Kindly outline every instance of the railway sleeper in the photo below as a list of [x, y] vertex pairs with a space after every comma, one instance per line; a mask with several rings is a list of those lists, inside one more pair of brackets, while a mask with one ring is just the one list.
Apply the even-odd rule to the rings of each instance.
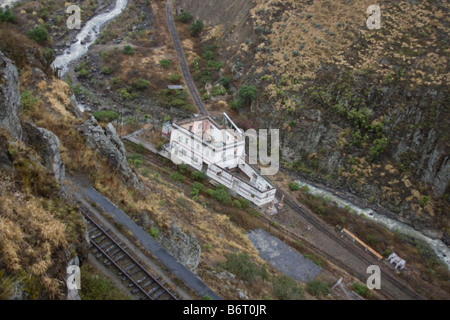
[[160, 289], [159, 285], [156, 285], [153, 289], [146, 293], [149, 295], [153, 294], [154, 293], [159, 289]]
[[104, 244], [100, 246], [100, 249], [103, 249], [108, 246], [112, 244], [112, 242], [110, 241], [105, 242]]
[[89, 235], [90, 234], [97, 230], [99, 230], [95, 225], [92, 229], [88, 230]]
[[139, 284], [142, 282], [148, 277], [146, 276], [145, 276], [140, 279], [135, 282]]
[[155, 282], [152, 280], [150, 280], [148, 281], [140, 287], [144, 288], [153, 283]]
[[125, 257], [125, 254], [122, 254], [122, 255], [118, 257], [115, 259], [114, 260], [115, 264], [116, 263]]
[[160, 292], [159, 290], [152, 298], [155, 300], [156, 300], [162, 295], [167, 292], [165, 290], [164, 288], [160, 288]]
[[116, 254], [121, 251], [118, 247], [114, 252], [109, 255], [111, 258]]
[[100, 231], [98, 231], [100, 232], [96, 234], [91, 236], [90, 239], [93, 240], [97, 238], [102, 235], [104, 234]]
[[136, 270], [131, 273], [129, 273], [129, 276], [132, 277], [138, 273], [142, 271], [139, 267], [137, 270]]
[[110, 251], [117, 246], [113, 245], [115, 244], [111, 245], [107, 250], [106, 248], [105, 253], [109, 253], [109, 251]]

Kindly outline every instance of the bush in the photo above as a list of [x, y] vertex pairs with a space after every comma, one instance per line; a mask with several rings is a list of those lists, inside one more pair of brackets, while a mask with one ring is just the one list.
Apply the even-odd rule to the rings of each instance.
[[123, 50], [123, 54], [128, 55], [134, 55], [134, 52], [132, 48], [130, 47], [132, 46], [127, 45], [125, 46], [124, 46]]
[[290, 182], [289, 187], [291, 191], [296, 191], [300, 189], [300, 185], [298, 183], [294, 182]]
[[175, 182], [184, 182], [185, 178], [184, 176], [177, 172], [172, 172], [170, 175], [170, 179]]
[[175, 84], [179, 84], [182, 78], [183, 77], [179, 74], [172, 74], [168, 76], [168, 79], [170, 83]]
[[113, 111], [101, 110], [103, 111], [97, 111], [92, 113], [92, 117], [93, 115], [95, 119], [101, 122], [111, 122], [114, 120], [118, 119], [119, 114]]
[[139, 90], [143, 90], [149, 87], [150, 86], [150, 82], [142, 78], [138, 78], [140, 79], [137, 79], [132, 82], [132, 86], [136, 89]]
[[160, 235], [160, 230], [156, 227], [151, 227], [149, 234], [156, 240], [158, 240]]
[[250, 201], [246, 199], [242, 198], [240, 199], [239, 200], [239, 201], [241, 205], [242, 208], [245, 209], [249, 207]]
[[222, 77], [219, 81], [219, 82], [224, 88], [229, 89], [230, 87], [231, 81], [231, 77], [225, 76], [226, 77]]
[[205, 180], [207, 176], [206, 175], [204, 172], [200, 171], [196, 171], [191, 173], [191, 178], [194, 180]]
[[227, 191], [227, 190], [222, 188], [218, 188], [212, 193], [212, 197], [217, 200], [224, 205], [228, 205], [232, 203], [232, 201], [231, 197]]
[[192, 187], [194, 189], [199, 191], [199, 193], [203, 191], [205, 187], [202, 183], [198, 182], [195, 182]]
[[225, 269], [236, 275], [236, 276], [245, 281], [249, 281], [250, 282], [254, 280], [256, 276], [260, 276], [261, 278], [266, 279], [267, 277], [267, 272], [264, 267], [260, 268], [251, 260], [250, 256], [245, 253], [232, 253], [227, 256], [227, 260], [225, 264]]
[[164, 145], [164, 143], [163, 142], [159, 142], [156, 147], [157, 147], [158, 150], [162, 150], [162, 149]]
[[352, 287], [355, 292], [359, 295], [365, 298], [367, 298], [370, 294], [370, 292], [367, 286], [356, 282], [354, 284], [353, 282], [353, 287]]
[[233, 202], [233, 206], [238, 209], [241, 209], [242, 207], [241, 202], [238, 200], [234, 200]]
[[113, 72], [113, 68], [109, 66], [104, 66], [101, 70], [102, 73], [108, 75], [112, 74]]
[[42, 43], [48, 39], [49, 35], [48, 36], [48, 32], [45, 28], [38, 26], [33, 29], [34, 30], [29, 31], [26, 33], [28, 37], [36, 42], [41, 43]]
[[178, 167], [178, 171], [182, 174], [185, 175], [187, 170], [187, 167], [185, 163], [181, 163]]
[[22, 92], [21, 97], [21, 108], [24, 110], [29, 111], [34, 110], [35, 106], [41, 102], [41, 100], [33, 95], [31, 91], [26, 90]]
[[177, 20], [183, 23], [188, 23], [193, 20], [194, 17], [193, 16], [190, 12], [186, 11], [183, 11], [177, 18]]
[[164, 69], [168, 69], [170, 67], [171, 63], [171, 61], [166, 59], [164, 59], [159, 62], [160, 66], [164, 68]]
[[190, 28], [189, 26], [190, 35], [195, 37], [199, 35], [202, 31], [204, 28], [204, 24], [202, 20], [199, 19], [197, 20], [191, 24]]
[[312, 280], [307, 284], [306, 289], [308, 293], [314, 296], [319, 297], [328, 295], [330, 292], [330, 291], [327, 284], [319, 280]]
[[0, 8], [0, 23], [5, 22], [15, 23], [16, 21], [16, 17], [17, 16], [13, 15], [7, 8], [4, 12], [2, 8]]
[[244, 85], [239, 90], [238, 94], [240, 99], [243, 103], [250, 104], [256, 97], [257, 89], [255, 88], [257, 87]]
[[295, 280], [286, 275], [282, 275], [274, 278], [272, 282], [273, 282], [273, 294], [281, 300], [299, 300], [304, 299], [304, 293], [302, 288], [298, 284]]
[[236, 99], [238, 100], [233, 101], [230, 103], [230, 107], [234, 110], [239, 110], [242, 106], [242, 101], [240, 99]]

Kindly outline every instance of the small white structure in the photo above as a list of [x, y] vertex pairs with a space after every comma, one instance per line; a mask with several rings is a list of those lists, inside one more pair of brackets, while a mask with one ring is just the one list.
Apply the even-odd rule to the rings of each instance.
[[208, 177], [230, 189], [250, 201], [259, 206], [273, 202], [275, 197], [276, 187], [261, 176], [257, 169], [245, 162], [245, 137], [243, 133], [225, 113], [224, 116], [226, 124], [220, 125], [212, 117], [206, 116], [178, 121], [174, 120], [171, 125], [167, 123], [163, 126], [162, 133], [167, 139], [170, 135], [170, 145], [166, 148], [172, 156], [172, 161], [176, 157], [178, 161], [189, 165], [198, 170], [206, 173]]
[[395, 269], [399, 269], [401, 270], [405, 268], [406, 262], [406, 261], [400, 258], [396, 253], [392, 253], [387, 259], [391, 265], [394, 265]]

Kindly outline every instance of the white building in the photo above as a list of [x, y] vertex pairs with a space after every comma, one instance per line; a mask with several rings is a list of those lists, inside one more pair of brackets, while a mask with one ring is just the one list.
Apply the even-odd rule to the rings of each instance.
[[208, 177], [232, 190], [239, 195], [259, 206], [273, 202], [275, 198], [276, 188], [260, 174], [258, 170], [245, 162], [245, 135], [231, 120], [225, 113], [224, 118], [231, 126], [218, 124], [212, 117], [206, 116], [178, 121], [174, 120], [172, 124], [166, 123], [163, 127], [162, 133], [165, 138], [170, 137], [170, 144], [167, 148], [174, 162], [187, 164], [198, 170], [206, 173]]

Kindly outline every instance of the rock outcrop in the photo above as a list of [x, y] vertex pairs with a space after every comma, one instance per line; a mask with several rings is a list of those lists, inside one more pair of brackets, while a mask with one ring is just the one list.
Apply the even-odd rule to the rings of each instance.
[[178, 225], [173, 222], [170, 228], [170, 233], [161, 237], [160, 242], [163, 247], [174, 257], [182, 264], [194, 272], [199, 264], [201, 260], [201, 248], [194, 236], [190, 236], [184, 233]]
[[65, 168], [60, 153], [60, 142], [58, 137], [52, 132], [46, 129], [38, 127], [30, 123], [26, 123], [24, 126], [24, 141], [39, 153], [45, 167], [51, 171], [52, 171], [57, 181], [63, 186], [65, 177]]
[[20, 140], [22, 136], [22, 129], [18, 115], [20, 106], [20, 83], [17, 69], [13, 62], [9, 59], [0, 51], [0, 128], [2, 128], [9, 132], [13, 138]]
[[97, 150], [101, 155], [106, 157], [112, 166], [117, 169], [119, 173], [123, 178], [124, 182], [136, 189], [141, 190], [145, 189], [135, 173], [131, 169], [128, 164], [126, 156], [125, 148], [115, 129], [112, 124], [108, 124], [106, 131], [102, 128], [94, 117], [92, 117], [82, 125], [79, 129], [83, 135], [87, 137], [87, 145], [93, 149]]

